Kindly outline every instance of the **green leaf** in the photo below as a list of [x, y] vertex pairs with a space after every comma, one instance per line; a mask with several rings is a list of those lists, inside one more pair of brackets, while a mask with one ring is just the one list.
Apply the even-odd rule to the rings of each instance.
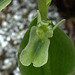
[[46, 20], [47, 18], [47, 9], [46, 0], [38, 0], [38, 6], [41, 17], [41, 20]]
[[53, 0], [46, 0], [46, 2], [47, 8], [48, 8], [52, 1]]
[[48, 8], [52, 1], [53, 0], [38, 0], [38, 6], [41, 17], [42, 20], [46, 20], [47, 18], [47, 12]]
[[29, 30], [28, 30], [24, 36], [24, 37], [21, 43], [18, 53], [18, 65], [20, 69], [21, 73], [21, 75], [65, 75], [73, 71], [75, 67], [75, 49], [72, 43], [65, 33], [63, 32], [58, 28], [54, 31], [54, 35], [53, 36], [50, 40], [52, 40], [50, 42], [51, 44], [49, 48], [49, 52], [47, 53], [49, 53], [47, 65], [46, 63], [44, 66], [37, 68], [35, 68], [32, 64], [29, 66], [23, 66], [20, 61], [20, 54], [22, 51], [26, 46], [29, 40], [29, 36], [30, 32], [32, 26], [36, 26], [37, 22], [37, 18], [36, 18], [31, 22], [30, 26]]
[[51, 59], [51, 69], [52, 75], [65, 75], [73, 71], [74, 69], [75, 71], [75, 49], [71, 41], [65, 33], [63, 32], [58, 28], [54, 31], [53, 39], [52, 37], [51, 42], [51, 44], [49, 50], [50, 48], [50, 53], [49, 51], [50, 55], [50, 59], [51, 57], [50, 61]]
[[6, 7], [11, 1], [12, 0], [0, 0], [0, 11]]

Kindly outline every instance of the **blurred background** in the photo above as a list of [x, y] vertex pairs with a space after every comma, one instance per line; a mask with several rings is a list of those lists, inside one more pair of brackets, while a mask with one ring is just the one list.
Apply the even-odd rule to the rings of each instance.
[[[19, 47], [21, 41], [25, 33], [29, 27], [29, 25], [32, 20], [37, 14], [38, 4], [37, 0], [12, 0], [12, 2], [4, 9], [0, 12], [0, 75], [21, 75], [19, 71], [19, 70], [17, 62], [17, 54]], [[51, 5], [48, 10], [48, 15], [47, 15], [50, 20], [52, 20], [52, 21], [54, 25], [58, 23], [61, 19], [65, 18], [66, 20], [66, 22], [65, 22], [58, 27], [65, 32], [70, 38], [72, 41], [75, 47], [75, 0], [53, 0]], [[75, 73], [71, 73], [73, 74], [69, 74], [71, 75], [75, 75]]]

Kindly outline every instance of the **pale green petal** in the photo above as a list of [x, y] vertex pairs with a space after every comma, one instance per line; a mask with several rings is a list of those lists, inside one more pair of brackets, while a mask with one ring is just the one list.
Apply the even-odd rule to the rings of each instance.
[[38, 67], [40, 67], [47, 63], [48, 59], [48, 49], [50, 44], [50, 40], [46, 39], [42, 41], [42, 44], [39, 51], [38, 50], [38, 54], [37, 52], [33, 61], [33, 66]]
[[35, 44], [38, 38], [35, 31], [36, 31], [36, 27], [32, 27], [30, 34], [30, 37], [29, 42], [22, 52], [21, 51], [20, 58], [20, 62], [25, 66], [29, 66], [31, 64], [34, 52], [33, 49], [34, 51]]

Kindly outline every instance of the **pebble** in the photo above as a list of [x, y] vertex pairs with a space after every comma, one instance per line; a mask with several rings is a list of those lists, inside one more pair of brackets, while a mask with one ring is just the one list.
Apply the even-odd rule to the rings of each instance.
[[4, 27], [8, 26], [8, 24], [5, 20], [4, 22], [3, 20], [2, 25]]
[[30, 22], [31, 22], [33, 18], [37, 15], [37, 11], [36, 13], [37, 10], [33, 10], [28, 16], [29, 23]]
[[15, 74], [13, 75], [21, 75], [18, 67], [16, 67], [16, 68], [13, 73]]
[[14, 17], [14, 20], [18, 21], [22, 19], [22, 16], [18, 15], [14, 15], [13, 19]]
[[2, 45], [2, 48], [6, 47], [8, 44], [8, 42], [7, 41], [3, 41], [1, 47]]
[[10, 68], [12, 66], [12, 62], [8, 59], [5, 59], [4, 61], [4, 65], [2, 67], [3, 71], [5, 68], [5, 70]]

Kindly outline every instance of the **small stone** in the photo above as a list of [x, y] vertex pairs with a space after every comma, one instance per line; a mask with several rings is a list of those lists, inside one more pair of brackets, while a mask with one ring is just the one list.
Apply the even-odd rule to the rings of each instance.
[[2, 43], [2, 46], [3, 48], [7, 46], [8, 44], [8, 42], [6, 41]]
[[14, 15], [14, 17], [13, 18], [17, 21], [22, 19], [22, 16], [18, 15]]
[[28, 16], [28, 19], [30, 23], [34, 17], [34, 15], [35, 17], [37, 13], [36, 10], [32, 11]]
[[20, 30], [21, 28], [21, 31], [24, 27], [25, 26], [21, 24], [19, 27]]
[[12, 64], [12, 62], [10, 62], [10, 59], [5, 59], [4, 62], [4, 66], [3, 64], [2, 69], [5, 69], [3, 70], [11, 68]]
[[5, 59], [4, 62], [4, 64], [8, 64], [10, 62], [9, 59]]
[[16, 69], [14, 71], [14, 75], [21, 75], [18, 67], [16, 67]]
[[9, 36], [5, 39], [8, 41], [10, 41], [11, 38]]
[[3, 28], [3, 31], [6, 32], [7, 32], [8, 29], [7, 28]]
[[8, 26], [8, 24], [5, 20], [4, 22], [3, 20], [2, 25], [4, 27]]
[[5, 33], [1, 28], [0, 30], [0, 34], [5, 34]]
[[52, 21], [54, 25], [56, 25], [56, 21]]

